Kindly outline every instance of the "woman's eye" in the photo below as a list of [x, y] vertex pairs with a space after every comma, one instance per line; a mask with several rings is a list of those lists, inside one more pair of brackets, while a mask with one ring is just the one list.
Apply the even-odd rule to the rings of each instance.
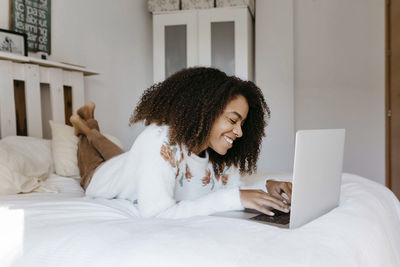
[[236, 124], [236, 121], [232, 120], [234, 119], [229, 119], [232, 124]]

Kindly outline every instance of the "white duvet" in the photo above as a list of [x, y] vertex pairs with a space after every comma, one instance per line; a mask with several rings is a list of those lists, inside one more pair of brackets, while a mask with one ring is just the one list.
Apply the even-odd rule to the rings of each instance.
[[186, 266], [364, 266], [400, 266], [400, 203], [389, 190], [380, 185], [355, 175], [344, 174], [341, 195], [340, 206], [327, 214], [297, 229], [288, 230], [244, 220], [212, 216], [196, 217], [176, 220], [139, 218], [133, 205], [124, 200], [93, 200], [85, 198], [76, 180], [53, 176], [47, 180], [60, 189], [60, 194], [38, 193], [8, 196], [0, 196], [0, 266]]

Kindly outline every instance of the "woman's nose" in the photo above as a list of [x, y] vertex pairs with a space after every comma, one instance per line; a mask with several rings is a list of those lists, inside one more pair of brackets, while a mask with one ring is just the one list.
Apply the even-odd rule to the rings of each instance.
[[243, 133], [240, 125], [238, 125], [234, 127], [233, 132], [237, 138], [238, 138], [242, 137]]

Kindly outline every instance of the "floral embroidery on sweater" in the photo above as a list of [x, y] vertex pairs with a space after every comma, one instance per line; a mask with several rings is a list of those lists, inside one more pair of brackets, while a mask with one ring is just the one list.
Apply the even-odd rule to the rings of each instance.
[[[175, 178], [178, 179], [179, 184], [182, 188], [184, 186], [183, 182], [185, 178], [187, 182], [190, 182], [193, 176], [187, 163], [183, 166], [184, 154], [181, 147], [180, 149], [180, 153], [177, 153], [178, 147], [174, 145], [170, 145], [166, 140], [161, 147], [160, 154], [163, 159], [169, 163], [176, 173]], [[201, 181], [203, 187], [211, 184], [211, 190], [214, 190], [215, 184], [221, 181], [223, 186], [227, 185], [229, 178], [228, 172], [230, 168], [223, 167], [223, 172], [219, 175], [217, 175], [212, 171], [208, 168], [206, 171], [204, 176]]]
[[165, 144], [163, 145], [162, 146], [160, 152], [161, 157], [166, 161], [170, 163], [173, 168], [177, 167], [176, 166], [175, 160], [175, 156], [176, 148], [172, 149], [171, 148], [171, 147]]
[[192, 177], [192, 174], [191, 173], [188, 165], [186, 163], [185, 173], [185, 177], [189, 182]]
[[[181, 174], [181, 168], [181, 166], [180, 166], [184, 159], [184, 154], [181, 150], [179, 159], [177, 156], [177, 152], [178, 150], [177, 146], [172, 146], [166, 141], [164, 141], [164, 143], [161, 147], [160, 154], [163, 159], [168, 162], [169, 162], [176, 172], [175, 178], [177, 178], [181, 175], [180, 181], [179, 179], [179, 182], [182, 187], [183, 185], [183, 177], [186, 176], [185, 172], [183, 173]], [[190, 176], [192, 175], [189, 172]]]
[[227, 174], [223, 174], [222, 177], [222, 179], [221, 180], [223, 185], [226, 185], [228, 181], [229, 176]]
[[229, 175], [227, 173], [230, 168], [226, 168], [224, 164], [223, 167], [223, 172], [219, 175], [215, 174], [215, 178], [218, 182], [221, 179], [222, 184], [225, 185], [228, 183]]
[[176, 161], [177, 170], [176, 177], [174, 178], [178, 178], [180, 170], [180, 165], [184, 158], [184, 155], [182, 151], [180, 154], [180, 159]]
[[205, 176], [202, 180], [203, 186], [205, 186], [210, 183], [211, 177], [211, 171], [208, 169], [207, 168]]

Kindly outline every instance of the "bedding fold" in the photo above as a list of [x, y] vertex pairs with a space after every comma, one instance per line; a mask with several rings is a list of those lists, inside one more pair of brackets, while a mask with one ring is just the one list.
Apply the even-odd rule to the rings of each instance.
[[31, 155], [25, 154], [18, 150], [18, 146], [13, 146], [15, 142], [11, 141], [13, 139], [4, 139], [0, 141], [0, 195], [36, 192], [57, 192], [57, 189], [53, 186], [46, 183], [45, 181], [48, 177], [51, 171], [51, 163], [46, 159]]

